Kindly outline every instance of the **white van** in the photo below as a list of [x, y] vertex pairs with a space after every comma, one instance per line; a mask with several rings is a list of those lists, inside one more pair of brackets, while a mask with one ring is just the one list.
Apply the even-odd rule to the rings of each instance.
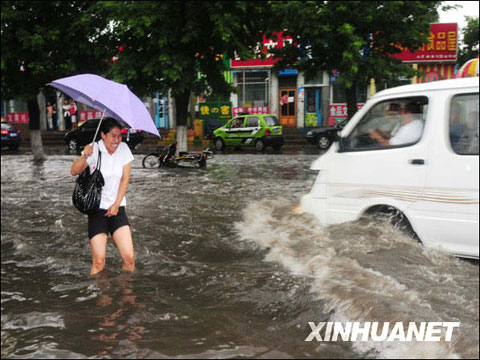
[[379, 212], [396, 212], [408, 221], [418, 237], [425, 246], [441, 248], [452, 254], [464, 257], [479, 258], [479, 78], [470, 78], [438, 81], [430, 83], [403, 86], [382, 91], [373, 96], [359, 112], [351, 119], [329, 151], [312, 163], [311, 169], [320, 171], [310, 192], [301, 198], [302, 211], [314, 214], [324, 226], [359, 219], [363, 214]]

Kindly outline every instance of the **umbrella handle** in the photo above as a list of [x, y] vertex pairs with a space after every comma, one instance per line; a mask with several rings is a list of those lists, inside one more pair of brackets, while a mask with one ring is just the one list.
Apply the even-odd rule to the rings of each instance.
[[99, 130], [104, 116], [105, 114], [106, 108], [105, 108], [102, 114], [102, 116], [98, 125], [93, 139], [91, 144], [93, 144], [94, 143]]

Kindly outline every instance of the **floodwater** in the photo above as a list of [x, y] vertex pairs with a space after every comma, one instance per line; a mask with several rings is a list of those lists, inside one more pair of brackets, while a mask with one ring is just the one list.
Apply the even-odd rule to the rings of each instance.
[[[292, 212], [311, 183], [308, 167], [316, 155], [230, 154], [217, 156], [208, 162], [208, 170], [172, 169], [142, 169], [142, 155], [135, 155], [127, 198], [127, 209], [133, 232], [137, 270], [132, 274], [121, 271], [121, 260], [113, 243], [108, 241], [106, 272], [90, 278], [91, 255], [87, 234], [87, 218], [72, 207], [71, 201], [74, 179], [68, 174], [74, 155], [50, 155], [43, 164], [34, 164], [31, 155], [1, 155], [1, 358], [378, 358], [479, 358], [479, 262], [466, 261], [426, 249], [391, 226], [351, 223], [323, 228], [312, 216]], [[311, 330], [308, 323], [321, 321], [436, 322], [460, 322], [449, 342], [305, 341]]]

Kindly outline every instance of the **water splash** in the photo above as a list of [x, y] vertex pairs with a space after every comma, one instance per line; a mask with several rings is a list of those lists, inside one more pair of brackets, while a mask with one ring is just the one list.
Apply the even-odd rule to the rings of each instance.
[[[380, 357], [393, 358], [450, 358], [478, 356], [478, 321], [478, 298], [469, 287], [473, 280], [478, 280], [478, 266], [423, 247], [418, 243], [390, 225], [361, 224], [354, 222], [324, 228], [309, 214], [298, 215], [294, 210], [296, 201], [284, 200], [263, 200], [251, 204], [243, 211], [243, 220], [236, 223], [236, 229], [242, 239], [268, 251], [264, 260], [281, 264], [295, 274], [309, 279], [313, 293], [320, 299], [325, 300], [333, 314], [329, 321], [375, 321], [384, 322], [457, 321], [461, 318], [460, 332], [451, 343], [382, 343], [356, 342], [352, 345], [360, 352], [375, 350]], [[467, 317], [465, 303], [469, 303]], [[448, 285], [448, 294], [444, 293]]]

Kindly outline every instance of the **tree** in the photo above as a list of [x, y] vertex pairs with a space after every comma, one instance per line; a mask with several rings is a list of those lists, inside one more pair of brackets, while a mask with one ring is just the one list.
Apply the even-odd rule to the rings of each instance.
[[29, 107], [32, 148], [35, 160], [40, 160], [44, 157], [41, 142], [39, 116], [40, 112], [39, 105], [44, 107], [43, 100], [38, 101], [37, 96], [47, 90], [45, 85], [55, 79], [84, 72], [100, 73], [107, 65], [107, 61], [102, 60], [107, 58], [106, 47], [99, 42], [106, 37], [98, 37], [105, 22], [96, 14], [90, 12], [92, 2], [84, 1], [1, 1], [1, 40], [2, 44], [1, 63], [1, 92], [4, 99], [14, 98], [27, 100]]
[[401, 75], [412, 76], [415, 70], [389, 55], [401, 52], [401, 47], [413, 50], [428, 42], [430, 24], [438, 19], [437, 9], [441, 1], [307, 1], [305, 2], [272, 2], [274, 17], [280, 19], [277, 25], [269, 28], [270, 32], [277, 31], [283, 27], [288, 29], [283, 34], [292, 36], [294, 43], [275, 53], [284, 60], [276, 64], [277, 68], [288, 66], [304, 71], [307, 77], [312, 76], [321, 69], [330, 73], [336, 69], [340, 74], [338, 81], [344, 85], [346, 91], [348, 118], [352, 117], [357, 110], [356, 89], [358, 85], [366, 86], [373, 77], [377, 83], [391, 82]]
[[229, 95], [234, 89], [224, 79], [223, 72], [227, 70], [222, 58], [226, 56], [232, 59], [235, 51], [244, 58], [252, 57], [254, 48], [262, 38], [261, 19], [266, 17], [266, 8], [264, 2], [234, 1], [165, 1], [121, 2], [109, 1], [96, 4], [107, 12], [113, 25], [112, 32], [118, 37], [111, 44], [112, 48], [117, 49], [117, 58], [109, 72], [115, 80], [127, 84], [136, 94], [143, 94], [170, 89], [175, 100], [176, 110], [178, 151], [187, 151], [187, 141], [186, 132], [188, 104], [191, 92], [198, 94], [205, 90], [211, 90], [218, 94]]
[[462, 33], [463, 35], [463, 39], [458, 54], [457, 61], [457, 65], [460, 67], [466, 62], [471, 59], [477, 57], [479, 53], [479, 17], [474, 17], [466, 16], [465, 19], [467, 23], [465, 28]]

